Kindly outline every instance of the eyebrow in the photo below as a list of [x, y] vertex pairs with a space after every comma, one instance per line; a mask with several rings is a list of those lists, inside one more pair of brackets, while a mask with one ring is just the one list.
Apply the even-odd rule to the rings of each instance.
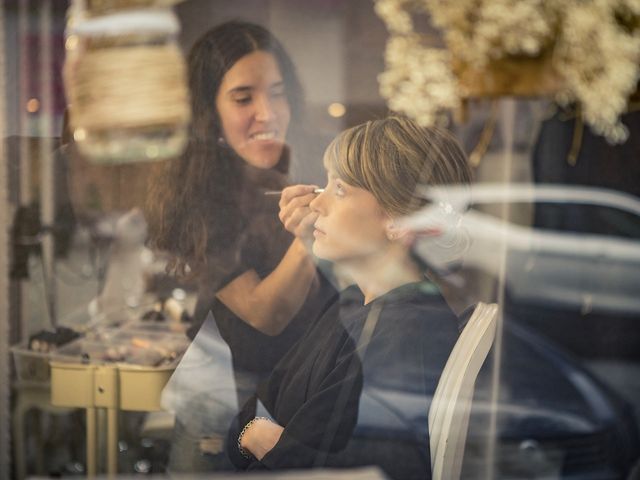
[[238, 93], [247, 93], [254, 89], [252, 88], [254, 87], [246, 86], [240, 86], [232, 88], [228, 91], [227, 92], [228, 95], [232, 95]]
[[[231, 95], [237, 93], [247, 93], [255, 89], [255, 87], [251, 86], [247, 86], [241, 85], [228, 90], [227, 94]], [[284, 80], [279, 80], [281, 81], [274, 82], [273, 84], [269, 85], [268, 89], [272, 89], [285, 86], [284, 85]]]

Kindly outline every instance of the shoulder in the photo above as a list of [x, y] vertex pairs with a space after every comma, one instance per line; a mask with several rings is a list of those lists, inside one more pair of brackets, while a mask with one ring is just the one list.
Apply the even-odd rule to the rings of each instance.
[[435, 329], [449, 331], [457, 333], [459, 320], [457, 316], [439, 293], [432, 291], [426, 291], [417, 287], [401, 297], [384, 299], [380, 303], [380, 315], [379, 319], [380, 329], [404, 330], [407, 328], [423, 330], [430, 330]]

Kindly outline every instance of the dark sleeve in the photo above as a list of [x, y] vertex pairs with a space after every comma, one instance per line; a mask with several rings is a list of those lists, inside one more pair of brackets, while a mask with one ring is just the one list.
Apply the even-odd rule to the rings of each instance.
[[246, 470], [254, 460], [243, 457], [238, 448], [238, 438], [242, 429], [250, 421], [256, 416], [256, 410], [257, 398], [254, 394], [247, 402], [231, 424], [227, 438], [227, 453], [231, 461], [237, 469]]
[[263, 457], [262, 461], [244, 459], [240, 454], [237, 447], [237, 434], [252, 417], [241, 414], [230, 436], [228, 449], [231, 460], [240, 469], [265, 469], [307, 468], [324, 463], [323, 459], [330, 453], [338, 451], [345, 447], [357, 422], [358, 403], [362, 386], [361, 364], [357, 353], [352, 350], [350, 354], [344, 356], [328, 374], [317, 389], [297, 411], [284, 428], [278, 443]]
[[257, 215], [251, 221], [245, 220], [245, 231], [228, 246], [225, 252], [208, 259], [207, 270], [200, 275], [197, 300], [194, 312], [192, 325], [187, 334], [193, 338], [206, 318], [216, 299], [217, 292], [246, 272], [252, 270], [262, 279], [269, 275], [277, 266], [282, 259], [292, 241], [291, 235], [281, 227], [272, 231], [267, 239], [262, 229], [254, 233], [255, 225], [260, 225], [266, 222], [260, 220], [261, 216]]
[[192, 323], [187, 332], [188, 336], [193, 339], [201, 327], [204, 321], [211, 310], [216, 298], [216, 293], [233, 280], [253, 267], [245, 264], [244, 262], [239, 261], [233, 265], [210, 267], [208, 272], [203, 273], [200, 277], [198, 285], [197, 299], [192, 319]]

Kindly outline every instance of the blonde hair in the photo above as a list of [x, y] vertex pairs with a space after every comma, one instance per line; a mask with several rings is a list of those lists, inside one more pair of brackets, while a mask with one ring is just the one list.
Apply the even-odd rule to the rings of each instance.
[[471, 172], [464, 152], [455, 137], [446, 130], [435, 127], [421, 127], [408, 118], [394, 116], [379, 120], [370, 121], [344, 131], [335, 138], [325, 152], [324, 162], [327, 168], [332, 168], [339, 177], [348, 184], [370, 191], [385, 211], [393, 216], [405, 215], [425, 204], [426, 200], [416, 195], [416, 187], [423, 185], [443, 185], [459, 183], [469, 183], [471, 179]]

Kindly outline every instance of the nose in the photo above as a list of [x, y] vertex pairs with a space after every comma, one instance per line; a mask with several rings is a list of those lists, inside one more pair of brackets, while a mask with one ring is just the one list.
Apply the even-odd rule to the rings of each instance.
[[275, 110], [273, 107], [272, 101], [268, 95], [261, 95], [256, 102], [256, 108], [255, 117], [257, 121], [267, 122], [273, 120], [276, 116]]
[[325, 199], [326, 191], [323, 191], [316, 196], [310, 203], [309, 206], [312, 211], [320, 215], [323, 215], [325, 211]]

